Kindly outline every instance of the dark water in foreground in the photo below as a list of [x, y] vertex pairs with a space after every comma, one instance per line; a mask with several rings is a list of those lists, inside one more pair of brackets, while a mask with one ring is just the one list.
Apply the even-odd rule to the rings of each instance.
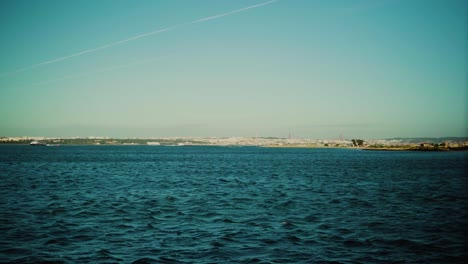
[[427, 263], [462, 263], [468, 256], [466, 245], [468, 211], [467, 178], [464, 174], [467, 164], [467, 153], [374, 152], [357, 150], [323, 149], [286, 149], [209, 147], [91, 146], [38, 147], [22, 146], [0, 146], [0, 260], [4, 262], [33, 263], [44, 261], [71, 263], [327, 263], [377, 263], [384, 262]]

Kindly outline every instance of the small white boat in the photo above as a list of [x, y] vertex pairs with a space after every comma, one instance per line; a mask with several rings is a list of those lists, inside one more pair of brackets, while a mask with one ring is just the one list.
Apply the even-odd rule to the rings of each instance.
[[33, 146], [46, 146], [47, 144], [43, 142], [37, 141], [34, 141], [30, 142], [30, 145]]

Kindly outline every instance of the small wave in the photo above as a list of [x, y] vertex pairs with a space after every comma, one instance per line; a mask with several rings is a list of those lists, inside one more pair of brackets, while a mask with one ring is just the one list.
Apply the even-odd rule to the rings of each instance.
[[277, 244], [279, 241], [272, 239], [267, 238], [265, 239], [261, 239], [261, 243], [268, 245], [270, 245]]
[[261, 259], [254, 257], [253, 258], [249, 258], [245, 260], [241, 261], [241, 263], [264, 263]]
[[0, 251], [2, 254], [11, 255], [28, 255], [32, 253], [33, 252], [29, 249], [23, 248], [8, 248]]
[[71, 239], [81, 241], [88, 241], [93, 239], [93, 237], [92, 236], [80, 234], [80, 235], [73, 236]]
[[416, 252], [421, 251], [421, 252], [426, 251], [430, 251], [432, 252], [437, 251], [441, 251], [441, 249], [432, 244], [430, 244], [419, 242], [412, 240], [400, 238], [401, 239], [374, 239], [366, 241], [376, 246], [381, 245], [382, 245], [394, 247], [398, 247], [404, 249]]
[[62, 260], [53, 258], [44, 259], [42, 258], [30, 256], [31, 257], [27, 257], [19, 258], [9, 262], [7, 263], [14, 264], [65, 264], [66, 262]]
[[216, 248], [222, 247], [226, 245], [218, 241], [213, 241], [209, 244], [212, 246]]
[[134, 228], [132, 225], [122, 224], [115, 226], [120, 229], [129, 229]]
[[302, 240], [302, 239], [296, 236], [292, 235], [288, 235], [287, 238], [288, 241], [295, 242], [301, 242]]
[[276, 209], [285, 209], [294, 208], [297, 204], [298, 203], [292, 200], [288, 200], [286, 201], [281, 203], [273, 207]]
[[174, 201], [178, 200], [178, 198], [174, 196], [167, 196], [166, 195], [165, 200], [173, 202]]
[[97, 259], [101, 260], [98, 262], [119, 262], [123, 261], [123, 259], [116, 257], [109, 251], [111, 250], [106, 249], [102, 249], [98, 251], [97, 250], [96, 255]]
[[157, 260], [150, 258], [143, 258], [136, 260], [130, 263], [133, 264], [160, 264], [161, 262]]
[[49, 245], [52, 244], [60, 246], [65, 246], [70, 244], [70, 243], [69, 239], [65, 238], [53, 238], [55, 239], [51, 239], [45, 242], [45, 245]]
[[227, 218], [223, 218], [222, 221], [224, 223], [236, 223], [232, 220]]
[[324, 223], [322, 225], [321, 223], [318, 227], [318, 229], [323, 230], [327, 230], [332, 228], [332, 226], [328, 224]]
[[362, 242], [358, 240], [346, 240], [343, 242], [344, 246], [349, 247], [363, 247], [368, 246], [371, 244], [363, 242]]

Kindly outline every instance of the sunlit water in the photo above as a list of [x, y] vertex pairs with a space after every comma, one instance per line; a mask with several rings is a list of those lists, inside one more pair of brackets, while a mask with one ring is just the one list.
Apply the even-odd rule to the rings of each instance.
[[387, 152], [335, 149], [291, 149], [208, 147], [108, 146], [66, 146], [56, 147], [0, 146], [0, 260], [4, 262], [32, 263], [160, 263], [360, 263], [402, 262], [407, 263], [461, 263], [468, 258], [465, 241], [467, 233], [468, 205], [466, 168], [468, 153], [454, 152], [439, 153], [423, 152]]

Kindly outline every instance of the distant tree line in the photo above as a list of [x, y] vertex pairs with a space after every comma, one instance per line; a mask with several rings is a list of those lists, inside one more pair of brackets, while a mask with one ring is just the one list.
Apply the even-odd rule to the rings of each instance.
[[363, 146], [364, 142], [364, 140], [358, 139], [352, 139], [353, 146]]

